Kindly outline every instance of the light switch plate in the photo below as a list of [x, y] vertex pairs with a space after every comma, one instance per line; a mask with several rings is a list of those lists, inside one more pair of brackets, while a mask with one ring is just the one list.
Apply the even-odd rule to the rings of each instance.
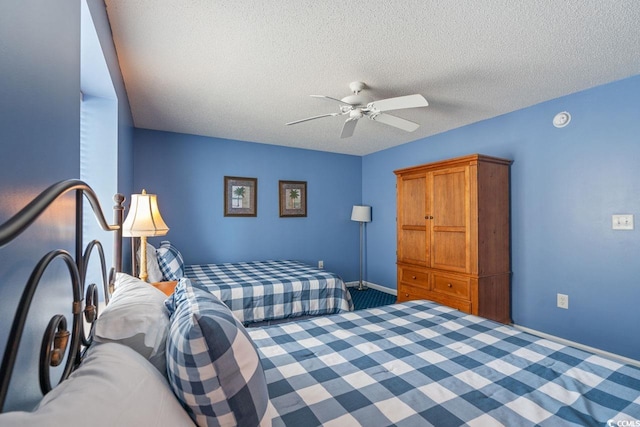
[[616, 214], [612, 216], [612, 228], [615, 230], [633, 230], [634, 228], [633, 218], [633, 214]]

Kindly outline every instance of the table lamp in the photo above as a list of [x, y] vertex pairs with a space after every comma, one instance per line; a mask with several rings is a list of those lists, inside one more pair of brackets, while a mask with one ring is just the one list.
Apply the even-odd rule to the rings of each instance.
[[132, 194], [131, 199], [130, 208], [127, 216], [123, 224], [123, 236], [128, 237], [140, 237], [140, 269], [139, 278], [144, 281], [148, 279], [146, 254], [147, 244], [147, 237], [160, 236], [166, 235], [169, 229], [162, 218], [158, 206], [156, 194], [149, 194], [143, 189], [141, 194]]

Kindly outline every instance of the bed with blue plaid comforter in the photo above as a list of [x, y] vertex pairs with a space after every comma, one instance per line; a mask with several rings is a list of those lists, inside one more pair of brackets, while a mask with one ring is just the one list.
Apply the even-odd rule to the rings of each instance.
[[301, 262], [288, 260], [275, 260], [271, 261], [260, 261], [216, 264], [185, 265], [184, 276], [203, 285], [212, 293], [225, 303], [242, 323], [260, 322], [304, 316], [312, 316], [347, 312], [354, 309], [351, 297], [342, 279], [336, 274], [315, 268]]
[[379, 308], [248, 330], [259, 351], [267, 380], [271, 401], [279, 415], [274, 421], [275, 426], [456, 426], [577, 426], [640, 425], [640, 368], [635, 367], [531, 335], [511, 327], [425, 301], [414, 301]]

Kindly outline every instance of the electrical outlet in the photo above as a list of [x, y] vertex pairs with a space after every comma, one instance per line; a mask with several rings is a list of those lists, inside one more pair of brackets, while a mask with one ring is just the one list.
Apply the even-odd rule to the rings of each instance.
[[562, 294], [558, 293], [557, 296], [557, 307], [565, 309], [569, 309], [569, 296], [565, 294]]
[[324, 264], [323, 260], [319, 260], [318, 263], [318, 267], [319, 269], [323, 269], [324, 268]]

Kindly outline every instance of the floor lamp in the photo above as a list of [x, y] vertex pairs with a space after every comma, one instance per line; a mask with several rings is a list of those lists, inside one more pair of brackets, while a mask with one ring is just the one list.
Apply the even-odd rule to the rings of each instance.
[[365, 223], [371, 222], [371, 206], [362, 206], [354, 205], [352, 211], [351, 220], [354, 221], [360, 222], [360, 272], [359, 285], [357, 290], [361, 291], [369, 289], [364, 285], [363, 280], [363, 253], [364, 235], [364, 231]]
[[127, 216], [123, 224], [123, 236], [128, 237], [140, 237], [140, 269], [139, 278], [145, 282], [148, 278], [146, 257], [147, 241], [147, 237], [160, 236], [166, 235], [169, 229], [162, 218], [158, 206], [156, 194], [149, 194], [143, 189], [141, 194], [132, 194], [131, 199], [130, 208]]

